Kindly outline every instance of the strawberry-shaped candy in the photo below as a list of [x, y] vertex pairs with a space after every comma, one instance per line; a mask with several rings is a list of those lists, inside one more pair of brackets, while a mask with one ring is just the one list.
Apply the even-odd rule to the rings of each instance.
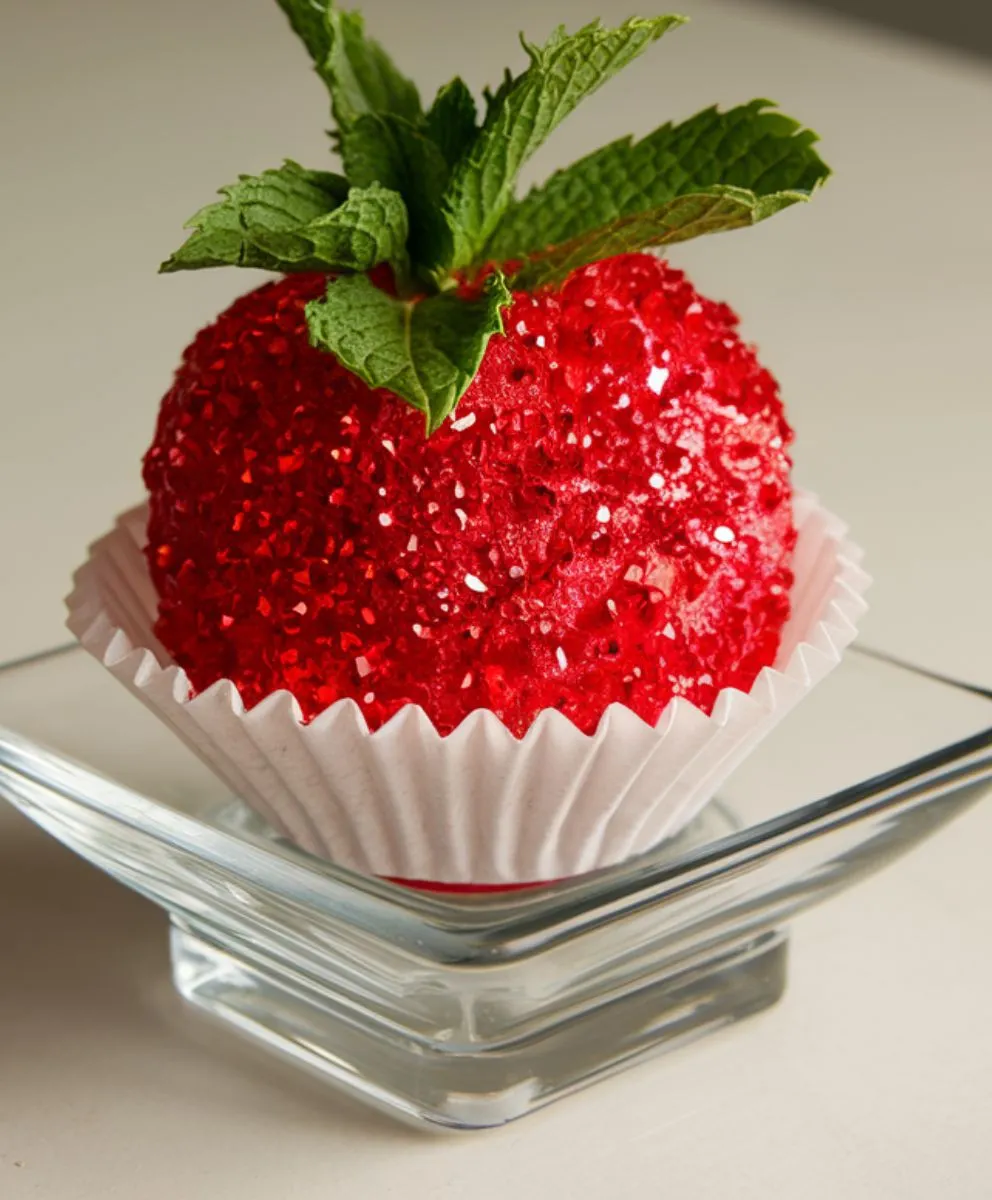
[[775, 382], [739, 337], [731, 309], [701, 297], [680, 273], [645, 251], [700, 234], [749, 225], [809, 195], [827, 175], [811, 134], [761, 100], [724, 112], [712, 109], [641, 139], [614, 141], [516, 200], [513, 187], [521, 166], [571, 109], [682, 19], [673, 15], [555, 33], [543, 47], [525, 44], [529, 65], [486, 96], [483, 116], [460, 78], [442, 87], [429, 110], [353, 13], [339, 12], [323, 0], [280, 0], [330, 90], [344, 176], [289, 164], [237, 182], [191, 220], [194, 233], [164, 267], [166, 271], [226, 264], [267, 268], [287, 276], [243, 297], [193, 341], [166, 399], [144, 470], [151, 497], [148, 556], [161, 604], [156, 634], [200, 691], [222, 677], [234, 680], [248, 706], [285, 687], [310, 719], [342, 697], [356, 700], [373, 730], [408, 703], [420, 704], [443, 734], [476, 708], [491, 709], [519, 736], [543, 709], [558, 709], [588, 733], [615, 700], [653, 724], [672, 697], [683, 695], [707, 713], [722, 688], [747, 689], [775, 656], [788, 611], [793, 540], [787, 427]]

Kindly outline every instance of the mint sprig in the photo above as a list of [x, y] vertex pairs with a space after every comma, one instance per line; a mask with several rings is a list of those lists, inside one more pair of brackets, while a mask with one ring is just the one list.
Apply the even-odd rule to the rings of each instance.
[[387, 388], [426, 414], [428, 435], [436, 430], [451, 413], [476, 374], [491, 335], [503, 332], [501, 312], [512, 300], [502, 273], [496, 272], [487, 279], [482, 296], [469, 300], [448, 292], [419, 300], [405, 300], [388, 295], [359, 274], [330, 280], [325, 297], [307, 304], [306, 315], [312, 344], [333, 352], [339, 361], [373, 388]]
[[[596, 21], [571, 34], [560, 28], [540, 47], [521, 40], [529, 62], [517, 75], [508, 70], [495, 91], [485, 90], [481, 122], [474, 96], [459, 76], [440, 88], [426, 112], [416, 86], [366, 32], [360, 13], [338, 9], [332, 0], [278, 0], [329, 92], [335, 127], [332, 137], [345, 174], [307, 170], [294, 163], [254, 176], [243, 176], [188, 222], [194, 232], [161, 268], [166, 271], [230, 264], [280, 271], [321, 271], [331, 276], [324, 296], [306, 307], [310, 338], [373, 387], [387, 387], [424, 413], [431, 432], [449, 415], [473, 379], [490, 338], [502, 332], [502, 314], [514, 290], [555, 286], [580, 265], [626, 251], [660, 247], [702, 234], [750, 225], [811, 195], [830, 173], [813, 148], [817, 137], [761, 99], [724, 112], [711, 108], [677, 125], [666, 124], [638, 142], [626, 137], [593, 152], [517, 200], [515, 184], [522, 166], [574, 108], [685, 18], [675, 15], [630, 19], [613, 28]], [[397, 295], [378, 289], [364, 274], [379, 263], [391, 264]], [[468, 285], [485, 276], [484, 288]]]

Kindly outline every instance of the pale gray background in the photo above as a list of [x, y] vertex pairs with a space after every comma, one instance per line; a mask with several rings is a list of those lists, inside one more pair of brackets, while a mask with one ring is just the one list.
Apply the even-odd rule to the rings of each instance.
[[779, 0], [782, 4], [805, 5], [870, 22], [973, 54], [992, 55], [992, 5], [986, 0], [947, 0], [937, 5], [930, 0]]

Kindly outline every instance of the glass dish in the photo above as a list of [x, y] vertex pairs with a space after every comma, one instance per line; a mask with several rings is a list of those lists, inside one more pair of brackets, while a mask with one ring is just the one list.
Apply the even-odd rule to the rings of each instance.
[[423, 893], [349, 872], [301, 852], [269, 830], [104, 671], [79, 649], [66, 649], [0, 671], [0, 793], [72, 849], [168, 910], [175, 984], [186, 999], [377, 1106], [420, 1124], [463, 1129], [501, 1125], [621, 1067], [773, 1004], [786, 986], [787, 923], [799, 912], [873, 872], [935, 831], [992, 787], [991, 695], [857, 650], [760, 747], [695, 823], [678, 839], [616, 867], [545, 887], [483, 895]]

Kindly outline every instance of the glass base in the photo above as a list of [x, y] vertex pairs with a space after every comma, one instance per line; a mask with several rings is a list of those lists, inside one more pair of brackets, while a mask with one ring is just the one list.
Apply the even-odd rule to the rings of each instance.
[[784, 994], [788, 937], [779, 930], [770, 931], [638, 985], [603, 1005], [600, 997], [541, 1030], [518, 1039], [458, 1041], [454, 1029], [415, 1039], [395, 1025], [374, 1021], [317, 979], [262, 953], [257, 946], [239, 946], [186, 922], [173, 919], [171, 943], [174, 982], [184, 998], [336, 1086], [398, 1117], [451, 1130], [481, 1129], [503, 1125], [600, 1078], [771, 1006]]
[[163, 907], [172, 919], [175, 984], [190, 1001], [363, 1100], [422, 1126], [469, 1129], [503, 1124], [655, 1052], [671, 1048], [772, 1004], [783, 993], [786, 945], [782, 929], [796, 917], [911, 850], [992, 790], [991, 695], [855, 652], [737, 770], [723, 792], [679, 837], [606, 870], [523, 891], [481, 895], [431, 894], [357, 874], [303, 852], [264, 824], [178, 742], [173, 733], [79, 650], [0, 672], [0, 738], [0, 795], [95, 865]]

